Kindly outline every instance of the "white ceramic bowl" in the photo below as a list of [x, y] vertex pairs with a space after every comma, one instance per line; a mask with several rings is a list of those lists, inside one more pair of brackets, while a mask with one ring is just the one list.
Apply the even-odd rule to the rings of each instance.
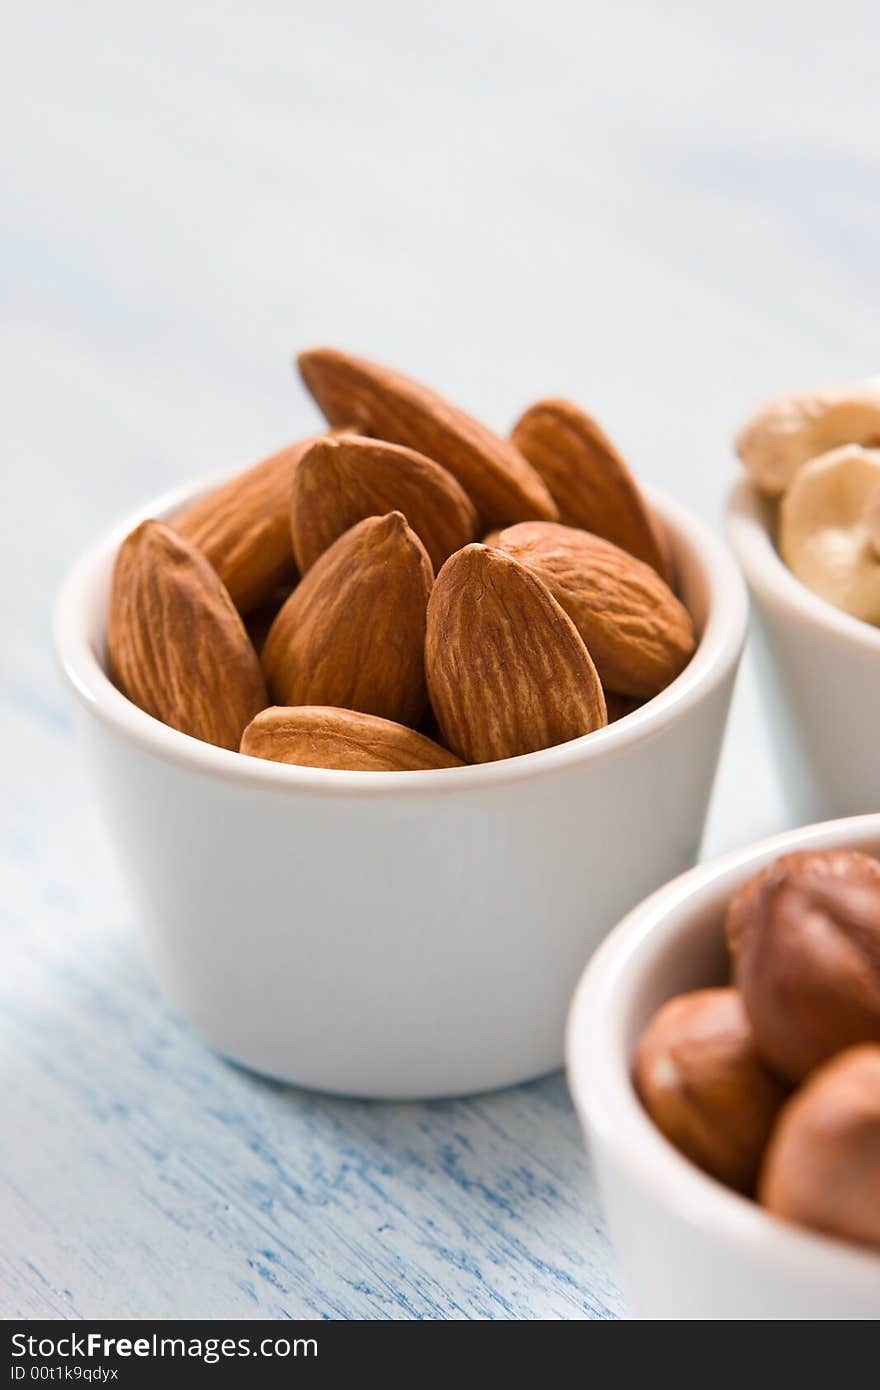
[[200, 488], [156, 500], [123, 522], [83, 557], [66, 581], [56, 610], [55, 635], [60, 664], [78, 699], [87, 754], [108, 827], [134, 895], [159, 979], [173, 1003], [220, 1053], [257, 1070], [303, 1085], [344, 1094], [397, 1098], [438, 1096], [499, 1087], [544, 1073], [561, 1065], [565, 1011], [580, 969], [602, 935], [642, 896], [695, 860], [746, 625], [746, 591], [722, 543], [677, 505], [653, 499], [669, 533], [684, 597], [703, 636], [687, 670], [652, 703], [611, 727], [570, 743], [507, 761], [461, 769], [404, 773], [360, 773], [285, 766], [225, 751], [177, 733], [136, 708], [109, 682], [104, 670], [108, 588], [118, 542], [145, 515], [168, 516]]
[[749, 583], [759, 621], [756, 648], [782, 779], [793, 821], [802, 823], [827, 817], [880, 811], [880, 629], [836, 609], [801, 583], [784, 564], [775, 547], [775, 505], [760, 497], [746, 479], [741, 479], [730, 494], [727, 511], [728, 537]]
[[631, 1316], [652, 1319], [812, 1319], [880, 1317], [880, 1256], [781, 1222], [703, 1173], [669, 1144], [642, 1108], [631, 1081], [631, 1061], [641, 1028], [665, 1000], [681, 992], [727, 981], [729, 970], [722, 929], [725, 906], [736, 888], [764, 865], [790, 849], [848, 847], [880, 854], [880, 814], [837, 821], [789, 832], [697, 868], [664, 887], [628, 915], [596, 952], [578, 987], [569, 1016], [566, 1045], [569, 1083], [593, 1159]]

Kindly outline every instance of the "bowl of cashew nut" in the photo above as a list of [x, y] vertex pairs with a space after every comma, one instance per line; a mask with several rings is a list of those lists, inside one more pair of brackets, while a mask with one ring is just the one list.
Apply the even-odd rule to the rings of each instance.
[[757, 655], [790, 813], [798, 821], [880, 810], [880, 740], [877, 735], [880, 706], [880, 375], [857, 383], [792, 392], [765, 402], [743, 426], [734, 441], [745, 473], [732, 488], [727, 507], [727, 535], [748, 580], [756, 618]]

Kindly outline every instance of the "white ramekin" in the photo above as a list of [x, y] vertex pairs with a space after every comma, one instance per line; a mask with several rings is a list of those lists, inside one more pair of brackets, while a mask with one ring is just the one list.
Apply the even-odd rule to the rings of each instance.
[[880, 629], [836, 609], [801, 583], [784, 564], [775, 547], [775, 505], [760, 497], [746, 479], [740, 479], [728, 497], [727, 534], [748, 582], [758, 616], [756, 650], [782, 778], [793, 820], [802, 823], [827, 817], [880, 811]]
[[652, 1319], [815, 1319], [880, 1317], [880, 1256], [785, 1224], [704, 1174], [669, 1144], [642, 1109], [631, 1080], [631, 1058], [642, 1027], [664, 1000], [684, 991], [726, 981], [729, 974], [722, 929], [724, 908], [735, 889], [763, 866], [790, 849], [847, 847], [880, 853], [880, 814], [837, 821], [789, 832], [694, 869], [658, 891], [627, 916], [595, 953], [575, 993], [567, 1029], [567, 1062], [570, 1087], [592, 1155], [631, 1316]]
[[652, 703], [605, 730], [558, 747], [494, 764], [430, 772], [364, 773], [299, 768], [244, 757], [183, 736], [140, 711], [112, 686], [104, 670], [108, 588], [117, 546], [144, 516], [167, 516], [206, 486], [205, 482], [142, 507], [87, 552], [69, 575], [57, 604], [54, 639], [62, 668], [79, 701], [84, 742], [106, 822], [134, 896], [159, 980], [173, 1003], [217, 1050], [246, 1066], [301, 1085], [352, 1095], [397, 1098], [439, 1096], [498, 1087], [542, 1074], [561, 1065], [566, 1005], [584, 961], [611, 925], [642, 896], [695, 861], [746, 626], [746, 592], [723, 543], [679, 506], [653, 498], [669, 534], [686, 600], [702, 633], [698, 651], [683, 674]]

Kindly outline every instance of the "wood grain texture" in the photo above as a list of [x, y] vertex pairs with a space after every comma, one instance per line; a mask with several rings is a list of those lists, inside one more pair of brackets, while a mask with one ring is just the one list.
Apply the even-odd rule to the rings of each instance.
[[[330, 1100], [263, 1081], [214, 1057], [167, 1008], [148, 977], [129, 915], [77, 776], [76, 753], [65, 713], [54, 700], [22, 710], [15, 721], [22, 760], [44, 776], [52, 766], [74, 798], [40, 797], [38, 833], [33, 807], [4, 811], [1, 869], [15, 896], [4, 920], [4, 969], [0, 978], [0, 1052], [4, 1065], [4, 1122], [0, 1158], [0, 1315], [34, 1317], [444, 1318], [605, 1317], [620, 1309], [577, 1127], [561, 1078], [475, 1100], [423, 1105], [380, 1105]], [[50, 859], [43, 848], [46, 836], [57, 846]]]
[[[159, 1000], [140, 956], [137, 931], [92, 813], [46, 636], [51, 606], [64, 569], [99, 531], [160, 490], [269, 454], [278, 442], [322, 429], [319, 413], [290, 380], [291, 348], [330, 338], [398, 362], [501, 431], [525, 401], [559, 392], [608, 421], [640, 480], [680, 498], [715, 526], [734, 467], [728, 434], [766, 394], [805, 382], [862, 375], [875, 365], [880, 266], [876, 252], [877, 8], [870, 0], [840, 0], [832, 46], [823, 9], [790, 3], [676, 11], [641, 0], [597, 12], [588, 5], [504, 8], [504, 62], [498, 62], [498, 16], [460, 0], [429, 11], [395, 0], [345, 6], [345, 23], [322, 7], [255, 4], [222, 14], [207, 0], [136, 7], [47, 1], [17, 8], [0, 52], [4, 155], [0, 343], [10, 516], [0, 553], [4, 634], [0, 699], [6, 794], [0, 802], [0, 1046], [5, 1105], [0, 1140], [0, 1314], [7, 1316], [409, 1317], [609, 1317], [622, 1309], [587, 1161], [560, 1077], [476, 1101], [434, 1106], [354, 1106], [267, 1086], [211, 1057]], [[740, 679], [705, 850], [718, 853], [782, 828], [787, 821], [751, 660]]]

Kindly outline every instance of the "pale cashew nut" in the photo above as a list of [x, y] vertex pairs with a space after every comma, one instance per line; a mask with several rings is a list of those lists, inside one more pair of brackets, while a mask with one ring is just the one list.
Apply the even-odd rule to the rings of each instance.
[[838, 608], [868, 622], [880, 625], [880, 552], [878, 528], [880, 521], [880, 449], [868, 450], [856, 445], [846, 445], [814, 459], [799, 471], [784, 496], [780, 509], [779, 550], [786, 564], [803, 583]]
[[845, 444], [880, 445], [880, 375], [861, 382], [781, 395], [765, 403], [742, 427], [734, 441], [738, 454], [756, 488], [763, 494], [773, 497], [780, 496], [798, 472], [809, 460]]

